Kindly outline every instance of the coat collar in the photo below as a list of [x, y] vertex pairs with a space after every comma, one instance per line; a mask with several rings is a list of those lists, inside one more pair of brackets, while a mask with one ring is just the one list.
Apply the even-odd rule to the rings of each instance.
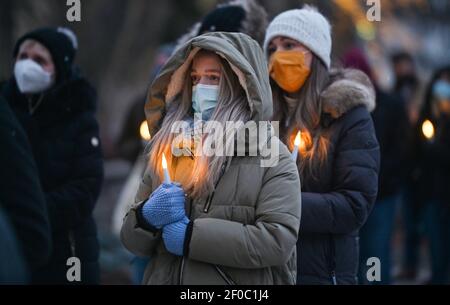
[[[40, 112], [53, 113], [56, 115], [60, 115], [64, 113], [76, 113], [86, 111], [95, 111], [96, 107], [96, 93], [94, 88], [83, 77], [74, 77], [43, 93], [43, 96], [39, 95], [34, 96], [31, 98], [36, 99], [43, 98], [42, 103], [36, 111]], [[11, 106], [26, 109], [28, 109], [28, 100], [25, 95], [24, 95], [19, 92], [14, 76], [3, 86], [2, 93], [8, 101]]]
[[365, 106], [368, 111], [371, 112], [376, 108], [376, 95], [374, 87], [368, 76], [359, 70], [349, 69], [341, 69], [339, 70], [332, 70], [330, 74], [331, 78], [331, 84], [321, 93], [321, 98], [323, 102], [323, 112], [327, 115], [331, 116], [333, 119], [337, 119], [349, 111], [358, 106]]

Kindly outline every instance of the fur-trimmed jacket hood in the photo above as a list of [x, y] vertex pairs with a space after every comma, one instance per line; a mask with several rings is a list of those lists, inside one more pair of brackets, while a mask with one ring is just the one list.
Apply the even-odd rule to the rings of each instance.
[[368, 111], [371, 112], [376, 108], [376, 95], [374, 86], [367, 75], [359, 70], [351, 69], [337, 69], [331, 71], [331, 84], [322, 92], [321, 97], [323, 100], [323, 111], [331, 116], [333, 119], [337, 119], [349, 111], [358, 106], [365, 106]]

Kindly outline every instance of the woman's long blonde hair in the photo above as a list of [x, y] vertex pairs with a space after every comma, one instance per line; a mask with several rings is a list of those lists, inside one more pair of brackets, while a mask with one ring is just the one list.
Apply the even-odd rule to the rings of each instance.
[[[314, 55], [312, 60], [311, 73], [301, 90], [294, 97], [298, 102], [293, 113], [290, 113], [284, 96], [285, 92], [271, 79], [271, 84], [273, 89], [274, 111], [273, 121], [280, 121], [280, 138], [292, 149], [295, 136], [301, 130], [303, 144], [300, 149], [300, 156], [299, 160], [301, 179], [307, 175], [313, 178], [317, 178], [317, 173], [326, 160], [328, 152], [328, 140], [322, 127], [323, 105], [321, 94], [330, 81], [329, 71], [321, 61]], [[288, 119], [290, 125], [286, 126], [281, 122], [286, 122]]]
[[[161, 159], [164, 152], [170, 166], [173, 157], [172, 155], [171, 146], [176, 135], [171, 132], [171, 127], [177, 122], [185, 120], [189, 116], [193, 117], [192, 102], [192, 84], [190, 73], [186, 73], [184, 81], [183, 89], [181, 93], [181, 99], [176, 97], [168, 103], [167, 113], [163, 120], [161, 128], [150, 141], [149, 164], [151, 170], [152, 180], [161, 181], [162, 173]], [[210, 120], [221, 123], [225, 127], [227, 121], [237, 122], [241, 121], [245, 124], [250, 118], [250, 109], [245, 91], [241, 85], [237, 76], [232, 70], [228, 62], [220, 57], [221, 65], [221, 78], [219, 84], [218, 104]], [[194, 157], [194, 161], [192, 171], [185, 174], [189, 176], [184, 180], [188, 182], [182, 187], [188, 195], [193, 198], [203, 198], [208, 196], [214, 189], [216, 183], [220, 177], [223, 166], [226, 164], [228, 156], [214, 155], [209, 157], [205, 155]], [[222, 141], [226, 145], [230, 145], [234, 138], [225, 137], [226, 133], [224, 130], [222, 138], [214, 140]], [[213, 54], [217, 55], [216, 53], [202, 49], [195, 55]], [[202, 143], [204, 143], [208, 135], [205, 135]]]

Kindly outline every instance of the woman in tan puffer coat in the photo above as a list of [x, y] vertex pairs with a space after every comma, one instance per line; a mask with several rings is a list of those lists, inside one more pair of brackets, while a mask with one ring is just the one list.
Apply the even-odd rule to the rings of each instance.
[[[152, 257], [144, 276], [143, 284], [243, 284], [296, 284], [296, 247], [301, 211], [300, 183], [297, 169], [286, 147], [274, 135], [270, 124], [265, 124], [268, 128], [259, 128], [259, 133], [266, 133], [265, 140], [256, 147], [252, 136], [238, 137], [246, 127], [250, 134], [253, 124], [247, 124], [234, 132], [237, 137], [231, 141], [227, 138], [226, 148], [232, 147], [232, 156], [199, 156], [195, 154], [201, 146], [195, 139], [202, 138], [205, 146], [209, 136], [197, 136], [197, 129], [192, 124], [194, 112], [203, 114], [202, 119], [221, 122], [227, 121], [259, 124], [266, 122], [272, 116], [272, 101], [266, 61], [262, 52], [256, 41], [241, 33], [207, 33], [188, 42], [173, 55], [152, 85], [145, 109], [150, 131], [153, 137], [147, 149], [149, 161], [133, 205], [125, 218], [121, 233], [122, 243], [135, 255]], [[173, 150], [174, 137], [169, 134], [174, 122], [180, 119], [191, 125], [189, 144], [175, 145], [183, 154], [176, 157]], [[167, 159], [171, 178], [180, 184], [161, 183], [163, 176], [160, 164], [163, 152]], [[171, 208], [180, 202], [184, 203], [183, 220], [176, 219]], [[217, 89], [216, 105], [212, 96], [202, 99], [205, 95], [201, 88]], [[174, 223], [164, 223], [156, 212], [162, 209]], [[235, 143], [246, 143], [246, 150], [233, 149]], [[215, 105], [207, 116], [204, 105]], [[171, 196], [166, 196], [165, 190], [174, 190]], [[270, 162], [264, 163], [267, 158], [270, 145]], [[250, 153], [256, 148], [256, 154]]]

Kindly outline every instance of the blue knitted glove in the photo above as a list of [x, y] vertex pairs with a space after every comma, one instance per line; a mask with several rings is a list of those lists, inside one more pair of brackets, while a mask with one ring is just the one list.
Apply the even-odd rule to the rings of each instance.
[[185, 193], [179, 184], [169, 183], [171, 184], [163, 183], [154, 191], [149, 199], [142, 208], [142, 215], [147, 222], [155, 228], [160, 229], [165, 225], [182, 220], [185, 215]]
[[185, 216], [183, 219], [177, 222], [164, 226], [162, 235], [166, 249], [171, 253], [178, 256], [183, 256], [184, 248], [184, 244], [186, 236], [186, 231], [189, 224], [189, 219]]

